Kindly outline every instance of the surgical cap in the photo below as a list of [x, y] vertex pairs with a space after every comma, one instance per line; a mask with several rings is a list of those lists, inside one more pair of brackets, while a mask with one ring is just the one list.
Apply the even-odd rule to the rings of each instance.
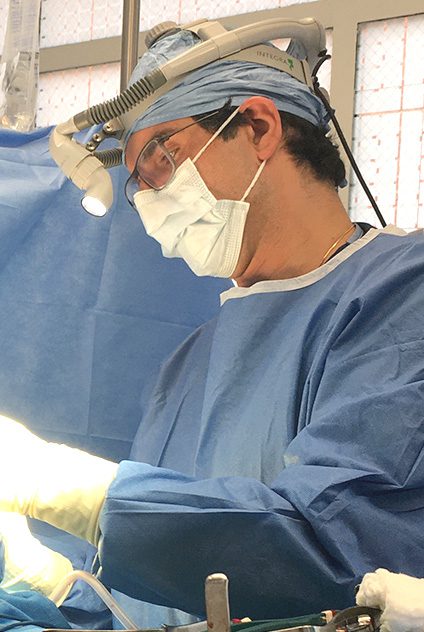
[[[123, 141], [124, 155], [127, 142], [131, 134], [151, 126], [181, 118], [194, 116], [222, 108], [230, 98], [232, 106], [239, 106], [249, 97], [261, 95], [272, 99], [278, 110], [294, 114], [327, 131], [329, 116], [320, 99], [314, 95], [307, 86], [284, 72], [261, 64], [232, 60], [220, 60], [202, 67], [186, 75], [181, 82], [160, 97], [135, 121], [130, 129], [126, 131]], [[200, 42], [199, 38], [192, 32], [183, 30], [157, 40], [140, 59], [130, 79], [130, 85], [161, 65]], [[297, 57], [296, 52], [292, 49], [290, 53]]]

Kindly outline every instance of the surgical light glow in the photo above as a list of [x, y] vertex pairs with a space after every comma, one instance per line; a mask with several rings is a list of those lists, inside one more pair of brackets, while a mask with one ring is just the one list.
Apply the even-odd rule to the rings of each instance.
[[80, 201], [85, 211], [94, 216], [98, 217], [102, 217], [106, 214], [108, 209], [106, 207], [100, 200], [92, 196], [86, 196]]

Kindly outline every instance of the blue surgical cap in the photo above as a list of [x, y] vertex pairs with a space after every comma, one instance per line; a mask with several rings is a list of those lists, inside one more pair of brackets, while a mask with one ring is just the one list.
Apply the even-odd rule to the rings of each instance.
[[[284, 72], [264, 65], [234, 60], [219, 60], [191, 72], [178, 84], [169, 91], [161, 96], [135, 121], [130, 129], [126, 131], [123, 141], [124, 155], [127, 142], [131, 134], [157, 124], [181, 118], [193, 116], [222, 108], [230, 98], [232, 106], [238, 106], [251, 96], [264, 96], [272, 99], [278, 110], [294, 114], [327, 131], [329, 116], [320, 99], [314, 95], [307, 86]], [[140, 59], [130, 79], [130, 85], [156, 68], [200, 42], [199, 38], [192, 32], [183, 30], [157, 40]], [[297, 56], [292, 49], [290, 53]]]

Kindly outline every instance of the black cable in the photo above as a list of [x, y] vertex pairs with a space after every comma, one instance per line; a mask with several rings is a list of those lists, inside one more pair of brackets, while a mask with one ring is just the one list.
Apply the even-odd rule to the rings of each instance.
[[[354, 606], [337, 612], [331, 621], [322, 627], [322, 632], [337, 632], [340, 630], [355, 632], [378, 632], [381, 626], [380, 619], [382, 613], [380, 609], [364, 606]], [[370, 620], [369, 623], [359, 623], [359, 617], [364, 615], [368, 616]]]
[[316, 64], [311, 74], [312, 78], [317, 78], [316, 76], [318, 71], [324, 62], [330, 59], [331, 59], [331, 55], [327, 54], [327, 49], [325, 49], [320, 52], [318, 56], [322, 58], [316, 63]]
[[323, 62], [331, 57], [326, 54], [316, 65], [313, 72], [313, 82], [314, 92], [323, 103], [333, 123], [350, 163], [360, 183], [372, 206], [380, 222], [383, 227], [388, 226], [376, 202], [363, 177], [344, 135], [342, 130], [335, 115], [335, 111], [331, 106], [325, 95], [320, 89], [318, 78], [315, 76], [315, 72], [319, 69]]

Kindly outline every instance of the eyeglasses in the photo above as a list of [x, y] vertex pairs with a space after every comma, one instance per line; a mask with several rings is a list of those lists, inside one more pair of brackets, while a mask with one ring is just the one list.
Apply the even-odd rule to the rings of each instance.
[[177, 167], [172, 152], [167, 149], [164, 145], [172, 136], [218, 113], [221, 110], [216, 110], [200, 118], [169, 134], [154, 138], [145, 145], [140, 152], [133, 171], [129, 177], [125, 185], [125, 194], [130, 204], [135, 208], [134, 195], [140, 191], [141, 182], [143, 182], [153, 189], [158, 191], [164, 188], [170, 181], [174, 175]]

